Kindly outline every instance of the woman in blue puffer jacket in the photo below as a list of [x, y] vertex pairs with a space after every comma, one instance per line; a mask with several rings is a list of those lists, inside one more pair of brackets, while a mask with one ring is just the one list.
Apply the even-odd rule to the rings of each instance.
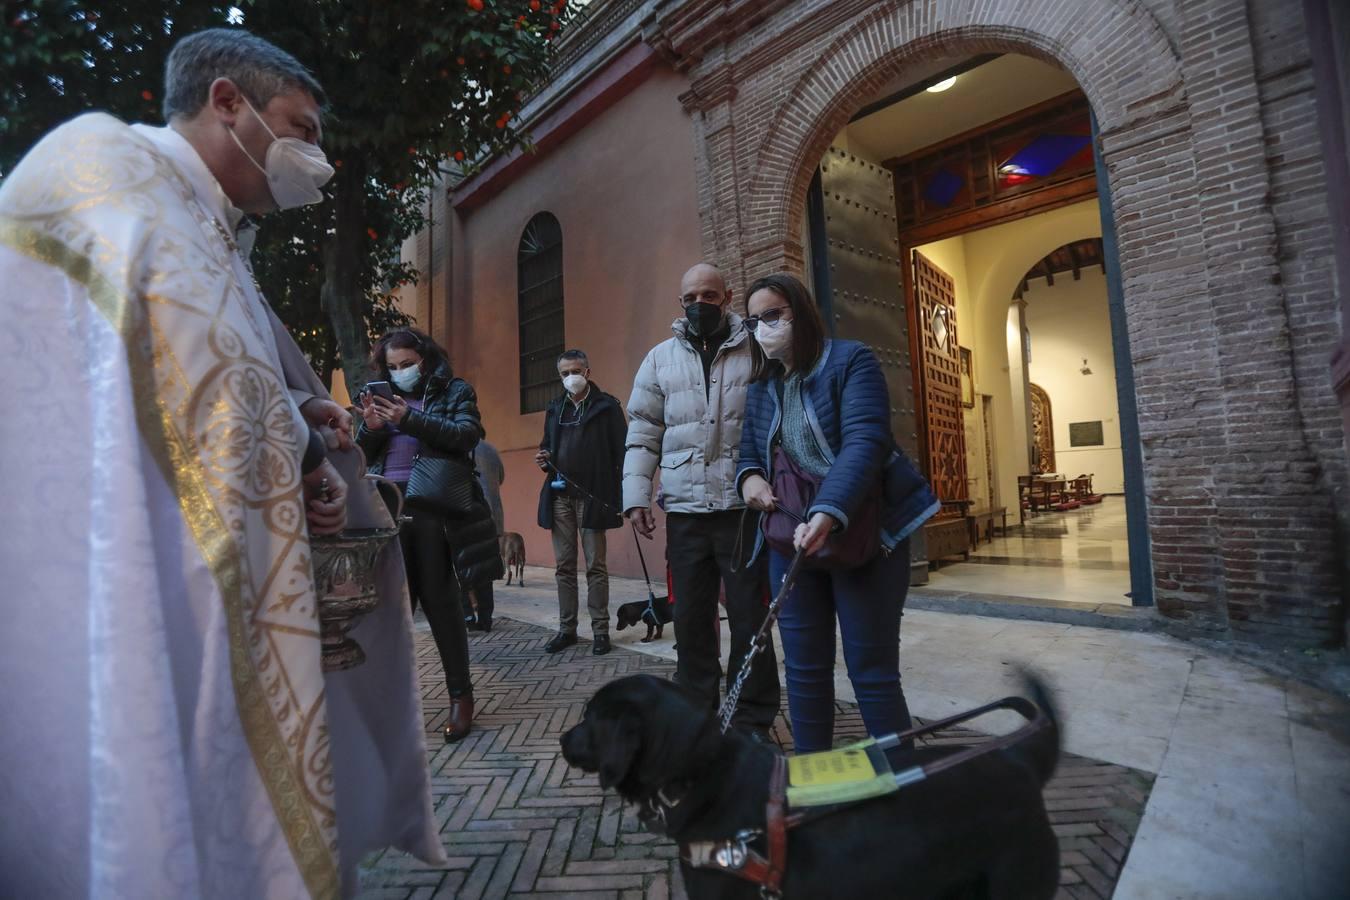
[[[788, 511], [806, 520], [796, 528], [793, 545], [811, 555], [822, 549], [831, 533], [844, 531], [867, 495], [881, 492], [880, 549], [870, 561], [853, 570], [801, 568], [792, 593], [783, 601], [779, 621], [796, 752], [825, 750], [831, 747], [834, 706], [835, 622], [837, 617], [848, 673], [869, 735], [880, 736], [912, 727], [901, 686], [898, 661], [900, 619], [907, 591], [910, 560], [907, 537], [941, 506], [924, 479], [896, 446], [889, 425], [890, 401], [882, 371], [873, 353], [862, 342], [828, 339], [819, 313], [806, 288], [793, 276], [782, 274], [759, 279], [748, 290], [746, 323], [755, 338], [753, 381], [748, 391], [737, 478], [740, 493], [751, 509], [771, 511], [777, 502], [771, 486], [773, 451], [779, 445], [799, 468], [824, 479], [810, 509]], [[769, 547], [771, 584], [780, 584], [791, 560]], [[753, 553], [764, 551], [762, 534]]]

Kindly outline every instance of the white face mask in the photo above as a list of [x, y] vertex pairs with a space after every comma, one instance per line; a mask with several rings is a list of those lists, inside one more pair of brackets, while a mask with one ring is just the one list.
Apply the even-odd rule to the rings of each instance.
[[754, 333], [755, 338], [763, 351], [768, 358], [783, 361], [787, 361], [791, 351], [793, 329], [791, 320], [779, 320], [775, 327], [771, 327], [766, 323], [761, 322]]
[[402, 369], [390, 371], [390, 379], [401, 391], [410, 392], [417, 386], [421, 379], [420, 366], [413, 365]]
[[265, 165], [260, 165], [244, 147], [232, 128], [228, 129], [235, 142], [250, 160], [267, 178], [269, 190], [279, 209], [290, 209], [321, 202], [324, 197], [320, 189], [335, 173], [321, 148], [294, 137], [277, 138], [248, 100], [242, 99], [273, 140], [266, 152]]
[[584, 376], [575, 373], [562, 377], [562, 383], [569, 394], [575, 396], [581, 393], [585, 388], [588, 382]]

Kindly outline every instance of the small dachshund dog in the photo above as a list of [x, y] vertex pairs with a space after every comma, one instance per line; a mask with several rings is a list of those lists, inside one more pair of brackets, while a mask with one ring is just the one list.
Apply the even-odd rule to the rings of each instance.
[[630, 626], [635, 626], [641, 623], [646, 625], [646, 636], [639, 640], [644, 644], [662, 637], [664, 625], [672, 620], [669, 605], [666, 598], [655, 598], [654, 601], [635, 601], [620, 605], [616, 612], [616, 631], [621, 631]]

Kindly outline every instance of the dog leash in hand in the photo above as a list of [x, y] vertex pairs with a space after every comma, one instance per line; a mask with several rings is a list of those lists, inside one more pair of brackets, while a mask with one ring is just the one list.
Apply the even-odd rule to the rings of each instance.
[[[590, 501], [597, 504], [602, 508], [612, 513], [617, 511], [609, 504], [602, 500], [557, 468], [551, 460], [546, 460], [546, 467], [563, 482], [577, 491]], [[635, 545], [639, 558], [648, 590], [648, 609], [655, 616], [654, 608], [656, 600], [649, 573], [645, 560], [635, 523], [630, 519]]]
[[641, 565], [648, 590], [648, 602], [647, 611], [651, 612], [653, 616], [656, 616], [655, 609], [656, 600], [649, 574], [635, 522], [630, 519], [630, 525], [634, 539], [637, 552]]
[[546, 460], [544, 465], [568, 486], [572, 487], [587, 499], [597, 504], [607, 511], [622, 515], [622, 511], [616, 510], [612, 505], [601, 500], [588, 490], [557, 468], [551, 460]]
[[771, 638], [771, 631], [784, 600], [793, 587], [805, 553], [804, 549], [798, 549], [794, 555], [778, 591], [767, 612], [764, 620], [757, 632], [743, 661], [739, 672], [718, 712], [720, 731], [725, 734], [730, 725], [738, 704], [740, 695], [751, 670], [755, 657], [764, 650]]

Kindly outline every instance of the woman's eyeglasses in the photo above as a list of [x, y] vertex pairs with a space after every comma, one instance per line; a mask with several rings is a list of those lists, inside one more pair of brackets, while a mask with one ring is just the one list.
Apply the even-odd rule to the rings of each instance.
[[776, 328], [780, 323], [784, 314], [790, 311], [790, 307], [784, 306], [769, 310], [759, 315], [747, 316], [744, 321], [746, 326], [751, 332], [755, 332], [761, 323], [771, 328]]

